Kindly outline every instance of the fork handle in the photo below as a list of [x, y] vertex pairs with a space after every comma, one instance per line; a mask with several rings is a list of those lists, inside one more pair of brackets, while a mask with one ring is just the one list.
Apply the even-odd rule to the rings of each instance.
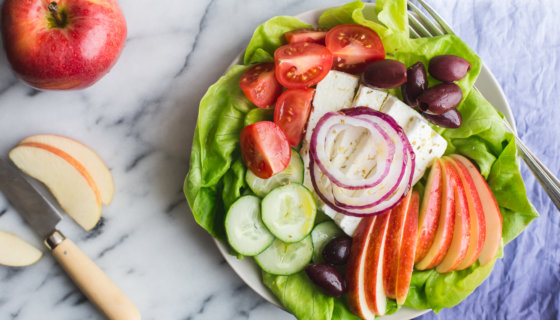
[[539, 183], [543, 188], [550, 198], [558, 210], [560, 210], [560, 181], [550, 171], [530, 150], [515, 134], [516, 141], [520, 151], [521, 151], [521, 156], [522, 158], [534, 175]]

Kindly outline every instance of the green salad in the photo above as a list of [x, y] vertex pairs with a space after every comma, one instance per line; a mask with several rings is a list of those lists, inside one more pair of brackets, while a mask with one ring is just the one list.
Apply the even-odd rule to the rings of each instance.
[[[512, 241], [538, 214], [527, 198], [519, 167], [514, 136], [503, 128], [500, 113], [473, 87], [483, 62], [461, 39], [453, 35], [414, 39], [410, 39], [406, 0], [377, 0], [374, 6], [367, 6], [359, 0], [326, 11], [320, 16], [318, 27], [328, 29], [343, 24], [359, 24], [372, 29], [380, 36], [387, 56], [409, 66], [419, 61], [427, 65], [432, 57], [440, 55], [459, 55], [470, 61], [472, 68], [468, 75], [457, 83], [461, 87], [464, 97], [458, 108], [463, 118], [462, 127], [455, 129], [433, 127], [448, 143], [445, 154], [459, 153], [473, 160], [488, 183], [498, 203], [503, 219], [502, 246]], [[315, 27], [293, 17], [282, 16], [272, 18], [258, 27], [247, 47], [242, 65], [234, 65], [207, 91], [201, 101], [192, 147], [189, 171], [183, 188], [196, 222], [214, 237], [227, 243], [225, 223], [227, 210], [238, 198], [252, 193], [245, 179], [247, 169], [241, 157], [240, 144], [240, 132], [246, 125], [271, 118], [270, 110], [260, 109], [248, 100], [238, 85], [241, 77], [251, 64], [273, 61], [274, 51], [285, 43], [284, 33], [298, 29]], [[414, 270], [405, 306], [410, 308], [439, 310], [457, 305], [489, 276], [495, 261], [484, 266], [476, 263], [467, 269], [441, 274], [432, 269], [423, 271]], [[263, 282], [287, 309], [299, 319], [358, 319], [348, 308], [345, 299], [326, 296], [313, 285], [303, 271], [289, 276], [274, 275], [263, 271]], [[394, 313], [399, 307], [394, 300], [388, 299], [387, 314]], [[400, 90], [391, 89], [390, 93], [401, 97]], [[504, 254], [500, 249], [497, 259]]]

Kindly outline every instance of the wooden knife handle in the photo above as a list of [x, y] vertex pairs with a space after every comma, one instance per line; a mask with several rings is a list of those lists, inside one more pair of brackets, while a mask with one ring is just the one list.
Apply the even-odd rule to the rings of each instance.
[[69, 239], [64, 239], [52, 249], [52, 253], [56, 259], [75, 283], [93, 304], [110, 320], [140, 320], [141, 316], [138, 310], [132, 302], [103, 271], [88, 257]]

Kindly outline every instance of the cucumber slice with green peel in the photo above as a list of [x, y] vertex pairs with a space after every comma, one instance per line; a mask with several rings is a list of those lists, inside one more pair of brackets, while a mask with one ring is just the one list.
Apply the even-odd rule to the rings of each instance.
[[311, 192], [301, 184], [294, 183], [278, 187], [271, 191], [262, 201], [261, 207], [262, 215], [262, 220], [270, 232], [277, 238], [284, 242], [291, 243], [300, 241], [308, 235], [313, 228], [316, 214], [316, 206], [315, 201]]
[[313, 258], [313, 262], [322, 262], [323, 260], [322, 252], [327, 243], [336, 237], [346, 235], [333, 221], [324, 221], [324, 222], [317, 224], [314, 228], [311, 233], [311, 237], [313, 244], [314, 249]]
[[250, 189], [259, 197], [264, 197], [276, 187], [292, 183], [303, 183], [304, 171], [304, 167], [303, 162], [299, 154], [296, 150], [292, 149], [290, 161], [287, 167], [282, 171], [267, 179], [262, 179], [256, 176], [251, 170], [247, 170], [245, 178]]
[[274, 236], [271, 234], [263, 223], [261, 217], [261, 200], [255, 196], [250, 195], [246, 196], [242, 196], [233, 203], [227, 213], [225, 221], [225, 227], [228, 240], [233, 249], [239, 253], [246, 256], [253, 256], [258, 254], [265, 250], [274, 240]]
[[260, 267], [266, 272], [277, 275], [290, 275], [301, 271], [311, 260], [313, 252], [313, 246], [310, 235], [298, 242], [292, 243], [285, 243], [278, 239], [277, 239], [264, 251], [255, 257], [255, 260]]

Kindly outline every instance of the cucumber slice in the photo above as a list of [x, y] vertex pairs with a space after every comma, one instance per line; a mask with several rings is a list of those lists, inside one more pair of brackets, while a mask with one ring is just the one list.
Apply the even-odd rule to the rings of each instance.
[[263, 223], [261, 217], [261, 200], [255, 196], [249, 195], [241, 197], [233, 203], [227, 213], [225, 221], [225, 227], [228, 240], [231, 246], [239, 253], [246, 256], [253, 256], [258, 254], [265, 250], [273, 242], [274, 236], [268, 230]]
[[313, 246], [310, 235], [298, 242], [292, 243], [286, 243], [277, 239], [264, 251], [255, 257], [257, 264], [266, 272], [277, 275], [290, 275], [300, 271], [310, 262], [313, 252]]
[[304, 171], [304, 167], [303, 162], [299, 154], [296, 150], [292, 149], [290, 161], [287, 167], [282, 171], [267, 179], [262, 179], [256, 176], [251, 170], [247, 170], [245, 178], [248, 185], [255, 194], [261, 198], [266, 196], [270, 191], [279, 186], [291, 183], [303, 183]]
[[322, 252], [326, 244], [331, 240], [339, 236], [345, 235], [343, 231], [332, 221], [324, 221], [324, 222], [317, 224], [314, 228], [311, 233], [311, 237], [313, 244], [314, 249], [313, 258], [313, 262], [321, 262], [324, 260], [322, 256]]
[[291, 243], [300, 241], [310, 233], [313, 227], [316, 214], [316, 205], [313, 196], [309, 190], [300, 184], [293, 183], [275, 188], [262, 200], [262, 221], [274, 236], [284, 242]]

